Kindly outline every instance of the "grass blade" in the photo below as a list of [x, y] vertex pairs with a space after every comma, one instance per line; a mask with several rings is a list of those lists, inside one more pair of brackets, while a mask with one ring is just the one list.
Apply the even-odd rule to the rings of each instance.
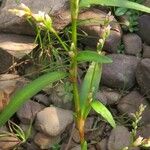
[[57, 71], [59, 72], [46, 73], [48, 74], [43, 75], [35, 80], [28, 84], [20, 90], [16, 92], [16, 94], [11, 98], [10, 102], [0, 114], [0, 127], [5, 124], [16, 111], [29, 99], [44, 88], [45, 86], [49, 85], [49, 84], [64, 78], [68, 75], [67, 74], [63, 72], [61, 72]]
[[116, 126], [115, 122], [113, 118], [113, 117], [110, 112], [106, 107], [106, 106], [101, 103], [102, 102], [96, 101], [92, 101], [91, 103], [91, 107], [99, 114], [109, 123], [110, 123], [110, 124], [114, 129]]
[[80, 7], [89, 7], [91, 5], [97, 5], [112, 6], [122, 7], [126, 8], [133, 9], [145, 12], [150, 13], [150, 8], [147, 7], [143, 5], [133, 2], [126, 0], [81, 0], [80, 3]]
[[93, 62], [93, 61], [99, 63], [112, 63], [112, 62], [111, 58], [107, 57], [108, 56], [101, 55], [96, 52], [92, 51], [81, 51], [83, 52], [79, 52], [77, 56], [77, 61], [84, 62], [82, 61], [86, 61]]

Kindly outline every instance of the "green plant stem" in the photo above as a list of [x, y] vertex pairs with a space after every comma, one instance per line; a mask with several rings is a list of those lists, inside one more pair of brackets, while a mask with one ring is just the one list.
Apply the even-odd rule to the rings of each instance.
[[77, 76], [77, 62], [76, 57], [78, 52], [77, 49], [77, 22], [79, 7], [79, 0], [71, 0], [71, 12], [72, 28], [72, 41], [71, 50], [73, 53], [73, 55], [71, 57], [72, 63], [71, 61], [71, 66], [70, 75], [73, 82], [73, 90], [74, 96], [75, 110], [77, 114], [77, 119], [78, 117], [78, 116], [80, 109], [80, 104], [79, 93], [78, 89]]
[[69, 50], [64, 43], [56, 31], [54, 29], [50, 31], [56, 36], [60, 43], [66, 51], [70, 51]]
[[76, 124], [80, 134], [81, 145], [84, 141], [84, 124], [85, 120], [83, 120], [81, 115], [80, 108], [80, 101], [78, 88], [77, 73], [77, 61], [76, 59], [78, 51], [77, 48], [77, 23], [79, 8], [79, 0], [71, 0], [71, 12], [72, 28], [72, 39], [71, 50], [72, 52], [70, 56], [71, 56], [71, 62], [70, 77], [72, 81], [73, 87], [74, 101], [75, 105], [76, 119]]

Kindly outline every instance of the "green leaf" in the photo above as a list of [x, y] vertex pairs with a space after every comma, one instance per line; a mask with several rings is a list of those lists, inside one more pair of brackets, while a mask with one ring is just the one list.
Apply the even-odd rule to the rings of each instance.
[[108, 122], [109, 122], [112, 127], [115, 128], [116, 126], [115, 122], [113, 118], [113, 117], [110, 112], [106, 107], [106, 106], [101, 103], [102, 102], [96, 101], [92, 101], [91, 103], [91, 107], [98, 113]]
[[125, 8], [119, 7], [121, 8], [117, 8], [115, 11], [115, 15], [117, 16], [121, 16], [125, 14], [128, 10], [129, 9]]
[[5, 108], [0, 114], [0, 127], [5, 124], [16, 111], [28, 100], [37, 93], [42, 90], [45, 86], [49, 85], [49, 84], [64, 78], [68, 75], [67, 74], [63, 72], [59, 72], [60, 71], [56, 72], [48, 73], [46, 74], [41, 76], [25, 86], [20, 90], [15, 93], [15, 94], [11, 99], [9, 103]]
[[81, 150], [87, 150], [87, 142], [85, 140], [81, 145]]
[[122, 0], [81, 0], [80, 3], [80, 7], [89, 7], [91, 5], [99, 5], [112, 6], [123, 7], [132, 9], [139, 10], [145, 12], [150, 13], [150, 8], [147, 7], [143, 5], [133, 2], [125, 0], [124, 1]]
[[107, 57], [108, 56], [101, 55], [96, 52], [92, 51], [81, 51], [83, 52], [79, 52], [77, 56], [77, 61], [84, 62], [82, 61], [86, 61], [93, 62], [93, 61], [99, 63], [112, 63], [112, 62], [111, 58]]
[[92, 62], [88, 69], [83, 81], [81, 88], [80, 97], [81, 112], [85, 119], [87, 117], [88, 113], [90, 110], [89, 104], [90, 98], [94, 96], [94, 95], [98, 89], [101, 77], [102, 69], [102, 64], [100, 64]]

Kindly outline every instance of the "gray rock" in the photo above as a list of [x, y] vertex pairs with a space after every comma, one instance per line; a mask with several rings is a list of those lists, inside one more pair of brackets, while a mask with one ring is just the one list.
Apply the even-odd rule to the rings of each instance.
[[126, 127], [122, 126], [118, 126], [112, 130], [110, 136], [108, 140], [108, 150], [120, 150], [124, 148], [125, 147], [129, 146], [131, 138], [130, 135], [130, 133]]
[[48, 96], [47, 96], [43, 94], [36, 94], [38, 95], [34, 96], [35, 101], [36, 101], [46, 106], [49, 106], [50, 104], [50, 100], [49, 102]]
[[150, 107], [148, 103], [142, 95], [137, 91], [132, 91], [132, 92], [123, 97], [120, 101], [117, 107], [118, 107], [118, 110], [123, 114], [127, 114], [131, 119], [132, 117], [131, 113], [135, 113], [138, 109], [139, 111], [139, 107], [141, 104], [146, 105], [146, 108], [142, 115], [142, 120], [140, 122], [145, 124], [150, 122], [150, 116], [149, 118], [150, 111]]
[[139, 61], [139, 59], [133, 56], [129, 56], [120, 54], [110, 54], [112, 55], [108, 55], [113, 61], [113, 63], [109, 64], [105, 64], [103, 65], [102, 80], [102, 84], [103, 84], [111, 88], [124, 89], [128, 89], [132, 88], [135, 84], [135, 73], [137, 65]]
[[70, 149], [73, 150], [81, 150], [81, 148], [79, 144], [78, 146], [76, 146]]
[[38, 45], [34, 44], [34, 39], [33, 37], [17, 35], [15, 34], [6, 34], [0, 33], [0, 73], [6, 72], [12, 66], [16, 60], [17, 59], [19, 59], [28, 54]]
[[39, 132], [39, 133], [36, 134], [34, 138], [34, 142], [41, 148], [39, 149], [47, 149], [51, 148], [54, 144], [56, 144], [60, 142], [60, 137], [61, 136], [51, 137]]
[[[67, 25], [70, 21], [70, 16], [69, 12], [67, 8], [68, 3], [67, 5], [68, 0], [47, 0], [43, 2], [44, 1], [39, 0], [33, 1], [35, 0], [30, 1], [24, 0], [20, 0], [18, 4], [23, 3], [29, 7], [34, 13], [38, 13], [38, 11], [43, 11], [47, 13], [50, 13], [51, 16], [53, 16], [54, 23], [54, 27], [58, 27], [58, 29], [61, 29]], [[29, 35], [33, 35], [34, 34], [34, 30], [29, 23], [25, 20], [27, 19], [20, 18], [9, 12], [8, 13], [8, 9], [12, 9], [18, 7], [18, 5], [15, 1], [9, 0], [5, 0], [2, 4], [2, 8], [0, 14], [0, 31], [12, 33], [23, 34]]]
[[111, 105], [116, 104], [119, 100], [121, 96], [122, 95], [118, 92], [110, 88], [105, 88], [107, 87], [103, 88], [99, 91], [96, 93], [96, 99], [100, 100], [102, 103], [106, 105], [106, 104]]
[[61, 134], [69, 124], [71, 124], [73, 120], [73, 112], [69, 110], [65, 110], [57, 107], [47, 107], [37, 114], [35, 125], [36, 129], [50, 136], [56, 136]]
[[103, 139], [98, 143], [96, 145], [97, 150], [107, 150], [107, 144], [108, 140], [109, 139], [105, 138]]
[[141, 92], [145, 95], [147, 95], [150, 99], [150, 58], [146, 58], [144, 59], [138, 64], [136, 72], [136, 78], [139, 85], [141, 89]]
[[138, 32], [143, 41], [147, 43], [149, 46], [150, 44], [150, 37], [149, 39], [150, 31], [150, 25], [149, 27], [150, 21], [150, 15], [144, 14], [145, 15], [141, 15], [138, 20], [139, 31]]
[[73, 96], [72, 91], [73, 90], [72, 85], [68, 82], [63, 83], [59, 84], [53, 88], [49, 97], [50, 102], [54, 105], [61, 108], [66, 109], [67, 109], [71, 110], [73, 106], [72, 105]]
[[[102, 22], [104, 19], [106, 15], [106, 13], [98, 9], [92, 9], [85, 11], [80, 14], [79, 17], [80, 20], [83, 21], [86, 19], [90, 19], [94, 20], [94, 19], [98, 22], [95, 23], [93, 20], [93, 24], [92, 21], [89, 21], [89, 24], [87, 23], [83, 25], [80, 26], [80, 32], [81, 30], [84, 31], [87, 35], [87, 37], [83, 37], [80, 41], [86, 45], [87, 46], [91, 46], [89, 47], [95, 48], [97, 45], [97, 43], [102, 33], [102, 29], [99, 22]], [[109, 37], [106, 41], [104, 48], [106, 51], [113, 52], [117, 52], [117, 48], [120, 43], [122, 32], [120, 27], [116, 20], [114, 18], [114, 20], [111, 24], [111, 32]]]
[[[22, 35], [10, 34], [6, 34], [0, 33], [0, 49], [7, 51], [10, 55], [14, 56], [14, 57], [19, 59], [28, 54], [38, 45], [34, 43], [34, 38], [29, 36]], [[1, 52], [0, 54], [1, 56]]]
[[21, 108], [21, 109], [17, 111], [17, 115], [20, 121], [25, 124], [30, 124], [32, 120], [33, 122], [35, 118], [37, 113], [46, 107], [38, 103], [31, 100], [28, 100]]
[[145, 43], [143, 45], [143, 58], [150, 58], [150, 46]]
[[147, 124], [141, 127], [139, 127], [139, 129], [137, 133], [138, 136], [141, 136], [145, 138], [149, 138], [150, 136], [150, 123], [148, 124]]
[[132, 33], [130, 33], [123, 36], [123, 41], [125, 48], [125, 53], [128, 54], [132, 55], [139, 56], [141, 51], [142, 51], [142, 41], [140, 37], [136, 34]]

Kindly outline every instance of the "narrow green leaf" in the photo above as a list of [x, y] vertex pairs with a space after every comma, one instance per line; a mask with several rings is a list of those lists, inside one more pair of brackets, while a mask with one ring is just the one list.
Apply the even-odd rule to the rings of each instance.
[[139, 10], [145, 12], [150, 13], [150, 8], [147, 7], [143, 5], [133, 2], [126, 0], [81, 0], [80, 3], [80, 7], [89, 7], [91, 5], [99, 5], [112, 6], [123, 7], [132, 9]]
[[51, 72], [53, 73], [48, 73], [36, 79], [22, 88], [22, 89], [16, 92], [16, 93], [11, 99], [9, 103], [5, 108], [0, 114], [0, 127], [5, 124], [16, 111], [28, 100], [37, 93], [42, 90], [45, 86], [49, 85], [49, 84], [64, 78], [68, 75], [67, 74], [63, 72]]
[[87, 142], [85, 140], [81, 145], [81, 150], [87, 150]]
[[110, 112], [106, 107], [106, 106], [101, 103], [102, 102], [96, 101], [92, 101], [91, 103], [91, 107], [98, 113], [108, 122], [109, 122], [112, 127], [115, 128], [116, 126], [115, 122], [113, 118], [113, 117]]
[[[90, 96], [94, 97], [93, 96], [96, 92], [98, 89], [101, 77], [102, 67], [102, 65], [97, 63], [92, 62], [88, 69], [83, 81], [80, 94], [80, 101], [82, 116], [83, 114], [85, 119], [86, 117], [87, 116], [90, 109], [89, 104], [90, 99], [89, 95]], [[90, 95], [91, 94], [93, 95]]]
[[98, 54], [97, 52], [91, 51], [81, 51], [83, 52], [79, 52], [77, 56], [77, 61], [84, 62], [82, 61], [86, 61], [93, 62], [93, 61], [99, 63], [112, 63], [112, 61], [109, 57], [102, 55]]

